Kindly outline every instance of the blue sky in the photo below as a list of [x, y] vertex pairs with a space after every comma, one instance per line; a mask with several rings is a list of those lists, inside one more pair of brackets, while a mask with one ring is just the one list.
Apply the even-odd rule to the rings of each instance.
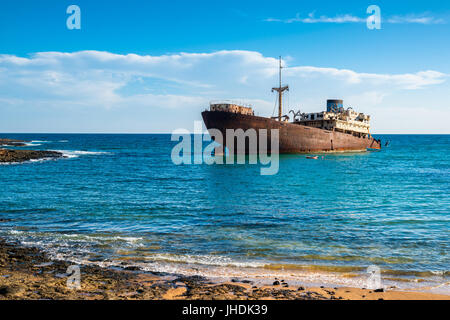
[[[272, 115], [275, 98], [269, 89], [277, 83], [276, 58], [282, 54], [286, 64], [285, 79], [292, 87], [286, 101], [293, 108], [309, 112], [323, 110], [326, 98], [342, 98], [347, 105], [372, 115], [372, 131], [376, 133], [450, 133], [448, 122], [450, 115], [450, 40], [450, 6], [444, 1], [285, 1], [278, 3], [271, 1], [65, 1], [59, 0], [25, 1], [18, 0], [0, 2], [0, 132], [168, 132], [180, 127], [192, 129], [194, 120], [200, 119], [200, 113], [213, 99], [237, 99], [252, 103], [258, 114], [268, 116]], [[81, 9], [81, 30], [68, 30], [66, 26], [66, 7], [76, 3]], [[382, 30], [370, 30], [366, 27], [367, 7], [374, 4], [381, 8]]]

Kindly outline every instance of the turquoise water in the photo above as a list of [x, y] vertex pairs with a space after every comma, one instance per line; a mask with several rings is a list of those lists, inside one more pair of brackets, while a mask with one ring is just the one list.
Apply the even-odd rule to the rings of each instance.
[[450, 135], [397, 135], [376, 137], [391, 141], [389, 147], [377, 152], [353, 154], [325, 155], [323, 159], [309, 160], [303, 155], [281, 155], [278, 175], [261, 177], [259, 165], [174, 165], [170, 158], [171, 149], [177, 143], [170, 141], [170, 135], [124, 135], [2, 134], [1, 137], [33, 140], [32, 149], [63, 150], [69, 157], [65, 159], [0, 166], [0, 235], [20, 241], [27, 245], [38, 245], [55, 257], [71, 258], [77, 261], [135, 263], [162, 271], [167, 264], [167, 272], [177, 264], [276, 268], [281, 265], [292, 268], [311, 265], [328, 267], [332, 270], [362, 270], [373, 263], [387, 273], [419, 276], [436, 275], [446, 281], [450, 268], [449, 253], [450, 207]]

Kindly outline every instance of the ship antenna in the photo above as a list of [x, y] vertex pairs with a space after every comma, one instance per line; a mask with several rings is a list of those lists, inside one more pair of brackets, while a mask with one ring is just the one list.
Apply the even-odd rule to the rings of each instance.
[[287, 85], [283, 87], [282, 86], [282, 60], [280, 55], [279, 60], [279, 87], [277, 88], [272, 88], [272, 92], [277, 91], [278, 93], [278, 106], [279, 104], [278, 120], [281, 121], [282, 115], [282, 96], [284, 91], [289, 91], [289, 86]]
[[281, 55], [279, 58], [279, 87], [281, 87], [282, 81], [282, 66]]

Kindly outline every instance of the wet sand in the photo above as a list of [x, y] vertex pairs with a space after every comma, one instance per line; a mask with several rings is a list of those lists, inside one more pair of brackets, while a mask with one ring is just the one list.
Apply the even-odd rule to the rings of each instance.
[[0, 238], [0, 300], [43, 299], [95, 300], [99, 299], [126, 300], [154, 299], [209, 300], [223, 300], [227, 299], [240, 300], [363, 300], [450, 300], [450, 296], [419, 292], [411, 292], [389, 291], [377, 292], [373, 290], [342, 287], [338, 288], [290, 286], [284, 279], [270, 279], [274, 284], [269, 286], [265, 285], [256, 285], [249, 280], [240, 279], [229, 282], [214, 283], [205, 278], [197, 276], [143, 272], [131, 268], [125, 269], [102, 268], [98, 266], [80, 266], [81, 274], [80, 289], [70, 289], [67, 284], [68, 276], [67, 269], [71, 264], [65, 261], [51, 261], [40, 249], [20, 247], [17, 243], [6, 242]]

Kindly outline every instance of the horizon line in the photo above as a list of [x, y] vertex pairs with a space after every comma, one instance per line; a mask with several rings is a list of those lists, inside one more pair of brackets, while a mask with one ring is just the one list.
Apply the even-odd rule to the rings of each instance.
[[[0, 132], [0, 135], [5, 134], [9, 134], [7, 135], [14, 134], [74, 134], [72, 135], [79, 134], [107, 134], [112, 135], [116, 134], [129, 135], [146, 135], [150, 134], [169, 135], [173, 134], [173, 132]], [[450, 135], [450, 133], [371, 133], [371, 135]], [[189, 131], [189, 134], [196, 134], [195, 132]], [[208, 133], [206, 130], [204, 134]]]

